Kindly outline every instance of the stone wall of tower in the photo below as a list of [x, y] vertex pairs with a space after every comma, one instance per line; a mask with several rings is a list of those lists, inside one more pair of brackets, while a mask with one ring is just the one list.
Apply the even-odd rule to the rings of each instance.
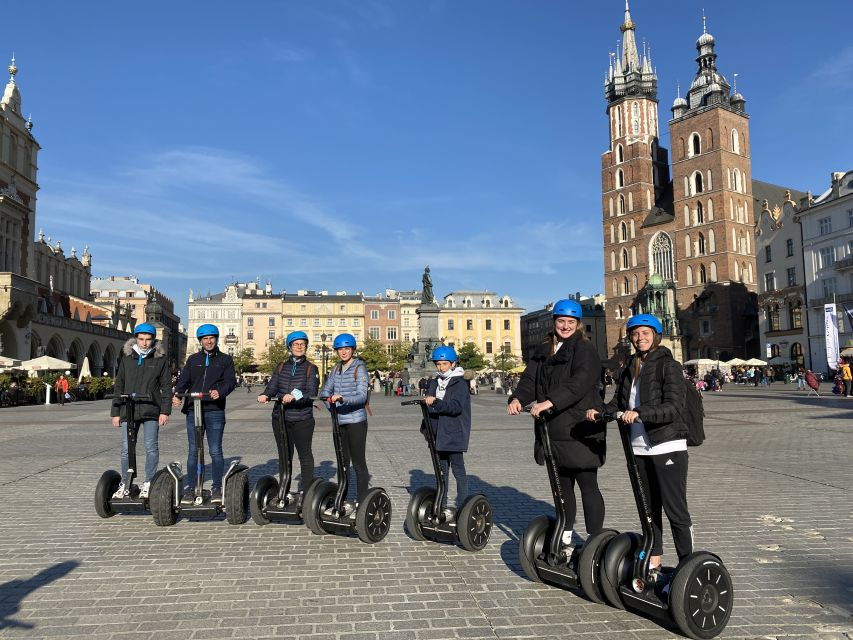
[[741, 356], [752, 355], [750, 343], [755, 337], [746, 319], [753, 313], [757, 273], [755, 260], [754, 221], [751, 186], [750, 141], [747, 114], [718, 104], [692, 111], [670, 122], [673, 163], [672, 168], [673, 178], [675, 263], [680, 325], [685, 338], [685, 357], [714, 357], [716, 352]]

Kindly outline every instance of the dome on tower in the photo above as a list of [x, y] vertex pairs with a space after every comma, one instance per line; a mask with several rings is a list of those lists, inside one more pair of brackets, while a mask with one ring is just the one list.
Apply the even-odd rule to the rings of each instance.
[[708, 93], [714, 93], [721, 92], [722, 88], [720, 84], [716, 82], [712, 82], [712, 83], [708, 85], [707, 90]]
[[709, 33], [705, 32], [697, 39], [696, 46], [698, 49], [704, 46], [713, 45], [715, 41], [714, 37]]
[[671, 109], [683, 108], [681, 107], [688, 108], [688, 103], [686, 99], [680, 96], [674, 100]]

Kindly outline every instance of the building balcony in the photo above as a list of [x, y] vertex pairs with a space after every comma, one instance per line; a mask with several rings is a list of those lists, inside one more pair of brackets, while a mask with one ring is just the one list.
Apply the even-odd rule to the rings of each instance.
[[834, 268], [838, 271], [847, 271], [853, 269], [853, 254], [842, 259], [834, 261]]
[[822, 308], [825, 304], [834, 303], [850, 302], [853, 301], [853, 293], [847, 293], [845, 294], [837, 294], [833, 297], [829, 297], [815, 298], [809, 301], [809, 307], [814, 308]]

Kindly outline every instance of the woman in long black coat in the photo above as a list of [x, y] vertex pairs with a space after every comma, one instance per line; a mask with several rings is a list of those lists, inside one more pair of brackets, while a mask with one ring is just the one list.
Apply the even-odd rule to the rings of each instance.
[[[551, 444], [555, 456], [564, 502], [567, 529], [563, 534], [563, 544], [570, 544], [577, 510], [574, 492], [575, 483], [580, 487], [587, 535], [591, 535], [602, 530], [605, 510], [603, 497], [598, 486], [597, 471], [604, 463], [606, 452], [606, 424], [586, 420], [586, 411], [589, 406], [602, 406], [599, 390], [601, 367], [597, 350], [584, 334], [581, 306], [576, 300], [559, 300], [553, 307], [554, 330], [534, 352], [508, 405], [508, 414], [515, 415], [532, 402], [531, 415], [547, 419]], [[541, 443], [537, 442], [535, 448], [537, 463], [543, 464]]]

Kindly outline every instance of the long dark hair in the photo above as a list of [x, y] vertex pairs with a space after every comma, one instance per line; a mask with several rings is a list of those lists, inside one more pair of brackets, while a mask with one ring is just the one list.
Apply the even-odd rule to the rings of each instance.
[[[662, 338], [661, 334], [655, 332], [655, 334], [652, 345], [647, 352], [635, 351], [632, 369], [632, 379], [636, 379], [639, 374], [642, 365], [647, 357], [660, 346]], [[630, 339], [631, 333], [629, 333], [629, 341]]]

